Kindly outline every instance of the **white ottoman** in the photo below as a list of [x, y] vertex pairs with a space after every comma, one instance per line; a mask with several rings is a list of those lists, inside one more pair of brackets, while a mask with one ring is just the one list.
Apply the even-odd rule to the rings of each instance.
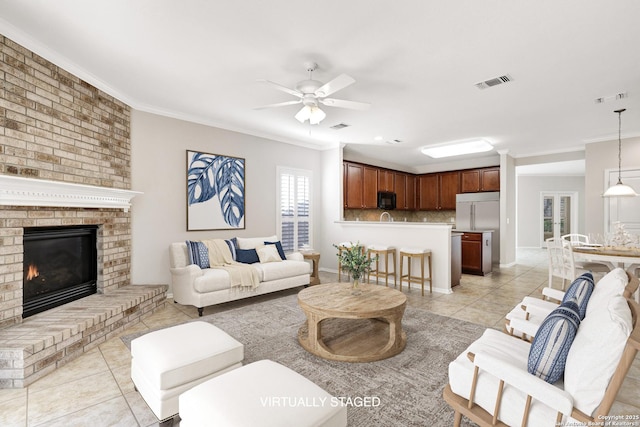
[[180, 427], [200, 427], [205, 426], [228, 427], [308, 427], [347, 427], [347, 407], [339, 405], [339, 401], [314, 383], [289, 368], [269, 360], [260, 360], [207, 381], [180, 395]]
[[131, 377], [138, 391], [159, 420], [164, 420], [178, 413], [178, 396], [194, 386], [220, 374], [241, 366], [244, 355], [243, 345], [212, 324], [200, 321], [196, 321], [148, 333], [131, 341], [132, 362], [131, 367]]

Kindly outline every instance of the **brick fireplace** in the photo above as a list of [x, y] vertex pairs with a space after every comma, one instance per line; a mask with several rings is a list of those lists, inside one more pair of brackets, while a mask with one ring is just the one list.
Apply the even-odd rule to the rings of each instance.
[[[0, 288], [0, 327], [20, 323], [22, 319], [24, 272], [23, 273], [24, 235], [25, 228], [33, 229], [69, 226], [96, 226], [97, 270], [97, 292], [107, 294], [116, 289], [130, 284], [131, 233], [130, 226], [129, 200], [138, 193], [126, 190], [104, 188], [28, 178], [0, 176], [0, 238], [2, 242], [2, 253], [0, 257], [0, 269], [2, 281]], [[105, 208], [96, 206], [113, 206], [116, 208]], [[66, 204], [71, 206], [45, 206]]]
[[[10, 180], [0, 183], [0, 328], [20, 322], [22, 313], [22, 279], [23, 229], [27, 227], [40, 227], [82, 225], [98, 225], [98, 291], [105, 293], [129, 284], [131, 245], [130, 213], [119, 205], [114, 209], [89, 204], [96, 198], [108, 201], [109, 195], [86, 193], [86, 202], [74, 204], [74, 196], [66, 196], [66, 203], [61, 203], [67, 190], [49, 187], [48, 182], [64, 184], [73, 193], [80, 186], [96, 189], [128, 191], [131, 186], [130, 159], [130, 107], [122, 102], [0, 34], [0, 178], [23, 178], [18, 187]], [[59, 194], [50, 201], [38, 193], [42, 190], [50, 195]], [[24, 201], [14, 200], [18, 189], [23, 193]], [[23, 181], [35, 184], [30, 188], [22, 187]], [[37, 203], [28, 199], [41, 197]]]
[[[0, 34], [0, 388], [24, 387], [123, 330], [164, 303], [166, 286], [132, 286], [130, 282], [131, 256], [131, 231], [130, 198], [136, 194], [131, 191], [131, 174], [130, 107], [119, 100]], [[97, 294], [27, 318], [22, 319], [23, 285], [24, 228], [28, 228], [96, 225], [97, 269]]]

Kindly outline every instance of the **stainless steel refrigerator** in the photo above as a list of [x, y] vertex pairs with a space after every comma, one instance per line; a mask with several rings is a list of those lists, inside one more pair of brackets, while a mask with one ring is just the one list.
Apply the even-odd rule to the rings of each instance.
[[499, 192], [486, 192], [482, 193], [471, 193], [457, 194], [456, 199], [456, 229], [460, 231], [476, 231], [493, 230], [492, 239], [492, 263], [499, 263], [500, 255], [500, 209]]

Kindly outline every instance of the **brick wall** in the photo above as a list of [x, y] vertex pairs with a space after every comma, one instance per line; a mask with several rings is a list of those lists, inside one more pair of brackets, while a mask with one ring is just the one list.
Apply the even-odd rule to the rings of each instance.
[[[130, 107], [3, 36], [0, 34], [0, 173], [10, 175], [130, 190], [131, 181], [130, 162]], [[130, 283], [131, 235], [129, 213], [113, 209], [53, 208], [14, 207], [0, 206], [0, 327], [22, 321], [22, 286], [23, 228], [37, 226], [99, 224], [98, 239], [98, 290], [105, 293]]]

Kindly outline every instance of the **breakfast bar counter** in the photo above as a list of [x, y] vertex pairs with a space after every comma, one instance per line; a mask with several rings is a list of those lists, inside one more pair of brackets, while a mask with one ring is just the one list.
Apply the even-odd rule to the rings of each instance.
[[[393, 246], [398, 250], [405, 247], [431, 250], [433, 281], [433, 292], [451, 293], [452, 279], [452, 224], [444, 223], [412, 222], [336, 221], [337, 228], [334, 243], [349, 241], [354, 243], [359, 242], [366, 247], [373, 245], [382, 245]], [[332, 268], [337, 270], [337, 259], [334, 258]]]

